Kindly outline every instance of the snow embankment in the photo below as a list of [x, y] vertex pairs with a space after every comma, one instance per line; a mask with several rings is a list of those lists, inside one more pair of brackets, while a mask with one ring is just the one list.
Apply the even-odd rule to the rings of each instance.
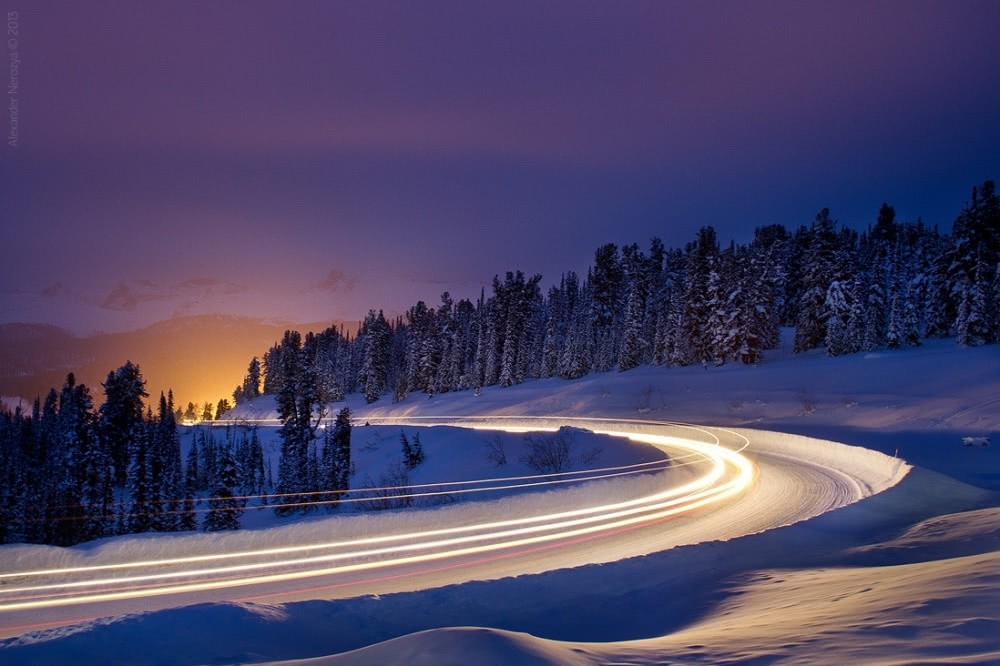
[[359, 666], [380, 666], [394, 664], [413, 666], [512, 666], [590, 666], [595, 661], [582, 650], [572, 644], [538, 638], [526, 633], [476, 627], [452, 627], [420, 632], [334, 657], [325, 657], [287, 662], [273, 662], [271, 666], [281, 663], [299, 666], [318, 666], [338, 664], [349, 664]]
[[[386, 398], [367, 406], [359, 395], [348, 396], [347, 404], [361, 423], [367, 418], [452, 415], [550, 415], [624, 417], [756, 428], [805, 435], [872, 448], [922, 466], [984, 488], [1000, 490], [1000, 446], [995, 445], [1000, 424], [1000, 345], [961, 349], [951, 340], [927, 340], [922, 348], [828, 358], [821, 349], [793, 355], [787, 333], [784, 347], [768, 352], [759, 367], [730, 364], [719, 368], [642, 366], [626, 372], [595, 373], [571, 382], [556, 378], [530, 381], [510, 388], [485, 387], [478, 397], [471, 390], [432, 396], [412, 393], [396, 404]], [[233, 419], [275, 419], [274, 398], [263, 396], [231, 412]], [[964, 437], [988, 438], [992, 435], [993, 446], [963, 446]]]
[[[357, 505], [346, 505], [329, 514], [322, 507], [307, 517], [278, 519], [268, 505], [249, 507], [243, 521], [255, 529], [215, 532], [150, 533], [112, 537], [67, 548], [32, 544], [0, 545], [0, 559], [4, 573], [42, 569], [102, 565], [149, 560], [256, 551], [315, 543], [319, 534], [340, 542], [431, 529], [446, 529], [498, 521], [514, 516], [570, 510], [601, 503], [632, 500], [655, 493], [663, 484], [662, 474], [650, 473], [639, 467], [634, 474], [578, 483], [540, 484], [538, 479], [522, 479], [515, 483], [501, 481], [504, 477], [539, 474], [524, 462], [525, 435], [442, 426], [405, 427], [408, 436], [420, 433], [427, 460], [410, 471], [409, 483], [428, 486], [417, 490], [436, 491], [453, 487], [433, 484], [492, 479], [498, 481], [469, 486], [474, 490], [514, 485], [515, 489], [462, 494], [463, 485], [444, 495], [415, 499], [408, 509], [365, 511]], [[579, 430], [565, 431], [571, 444], [570, 470], [623, 466], [668, 459], [665, 453], [649, 445]], [[353, 429], [352, 457], [358, 470], [351, 480], [353, 490], [361, 491], [366, 483], [379, 482], [381, 474], [401, 460], [399, 426], [364, 426]], [[273, 453], [273, 467], [277, 469], [277, 428], [260, 428], [259, 432], [265, 449]], [[508, 461], [499, 466], [486, 455], [499, 443]], [[580, 456], [595, 455], [587, 465], [581, 461]], [[370, 496], [358, 491], [357, 497]]]
[[[727, 590], [729, 597], [698, 620], [671, 634], [643, 640], [605, 643], [561, 641], [495, 629], [449, 628], [420, 632], [343, 654], [285, 663], [307, 666], [434, 664], [545, 664], [553, 666], [577, 666], [608, 663], [653, 664], [678, 661], [685, 663], [852, 663], [909, 664], [919, 662], [986, 664], [1000, 662], [1000, 618], [997, 613], [996, 579], [1000, 573], [1000, 509], [985, 509], [936, 517], [917, 524], [900, 537], [854, 550], [885, 555], [901, 551], [912, 563], [884, 566], [832, 566], [794, 570], [767, 569], [745, 575]], [[961, 544], [962, 556], [955, 556], [956, 544]]]
[[823, 468], [838, 476], [853, 488], [857, 500], [875, 495], [895, 485], [906, 475], [910, 468], [902, 459], [869, 449], [827, 440], [778, 432], [743, 429], [731, 429], [732, 432], [741, 434], [750, 440], [749, 453], [761, 452], [773, 457], [780, 457], [800, 463]]

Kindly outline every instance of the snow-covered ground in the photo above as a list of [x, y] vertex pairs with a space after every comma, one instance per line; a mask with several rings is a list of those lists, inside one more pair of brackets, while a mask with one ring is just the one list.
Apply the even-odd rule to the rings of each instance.
[[[361, 421], [353, 427], [351, 488], [381, 487], [391, 480], [396, 485], [418, 486], [413, 492], [412, 506], [419, 508], [450, 505], [471, 500], [481, 501], [523, 493], [550, 490], [555, 487], [530, 480], [462, 485], [437, 486], [440, 482], [484, 481], [539, 474], [525, 462], [526, 450], [525, 435], [498, 431], [487, 432], [446, 426], [372, 425]], [[664, 454], [652, 447], [615, 440], [583, 430], [566, 431], [571, 447], [571, 460], [566, 470], [608, 468], [667, 459]], [[290, 520], [277, 518], [268, 506], [251, 501], [241, 520], [242, 528], [257, 529], [287, 525]], [[281, 443], [276, 425], [261, 425], [256, 427], [266, 463], [277, 474]], [[426, 460], [412, 470], [405, 470], [401, 444], [402, 433], [411, 441], [419, 436]], [[344, 498], [336, 510], [337, 515], [370, 511], [371, 502], [365, 500], [377, 495], [360, 492]], [[210, 427], [203, 425], [181, 428], [182, 457], [186, 455], [196, 436]], [[309, 523], [324, 519], [327, 514], [322, 505], [315, 514], [299, 521]], [[215, 425], [211, 430], [217, 442], [225, 439], [226, 426]], [[574, 477], [570, 476], [556, 485], [570, 485]], [[497, 464], [497, 453], [503, 454], [503, 464]], [[397, 518], [403, 522], [408, 518], [403, 514]], [[266, 403], [271, 401], [265, 396], [259, 402]], [[406, 479], [394, 478], [405, 472]], [[235, 431], [243, 426], [231, 425]]]
[[[836, 358], [775, 352], [759, 367], [644, 369], [591, 376], [575, 382], [543, 380], [508, 389], [485, 389], [482, 395], [411, 396], [399, 404], [351, 405], [359, 421], [395, 416], [506, 415], [555, 415], [685, 421], [755, 429], [741, 432], [765, 446], [774, 470], [796, 478], [810, 465], [780, 464], [780, 447], [796, 445], [795, 440], [759, 430], [795, 433], [872, 448], [915, 465], [907, 474], [901, 462], [882, 457], [849, 478], [882, 470], [892, 479], [862, 495], [867, 497], [780, 528], [723, 533], [712, 540], [638, 549], [636, 557], [621, 559], [618, 550], [581, 566], [385, 595], [282, 603], [202, 604], [116, 618], [26, 635], [0, 643], [0, 660], [23, 663], [227, 663], [314, 658], [303, 663], [442, 664], [537, 663], [773, 663], [933, 662], [994, 663], [1000, 660], [1000, 500], [1000, 457], [993, 446], [963, 446], [963, 438], [995, 435], [1000, 409], [1000, 347], [961, 350], [944, 340], [920, 350]], [[859, 466], [866, 453], [817, 443], [809, 453], [821, 467], [827, 455]], [[802, 496], [785, 499], [791, 505], [811, 500], [810, 483], [829, 488], [829, 476], [802, 478]], [[743, 522], [751, 523], [764, 503], [741, 504], [742, 497], [728, 511], [744, 510]], [[254, 406], [258, 418], [273, 416], [265, 398]]]

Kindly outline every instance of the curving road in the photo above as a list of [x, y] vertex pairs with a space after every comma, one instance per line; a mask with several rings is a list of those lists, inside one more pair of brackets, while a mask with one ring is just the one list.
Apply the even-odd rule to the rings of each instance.
[[[894, 483], [904, 473], [901, 462], [865, 450], [788, 435], [623, 419], [492, 417], [373, 419], [375, 423], [419, 425], [442, 424], [505, 430], [538, 430], [570, 425], [644, 442], [663, 450], [671, 460], [558, 475], [466, 482], [450, 491], [551, 485], [553, 492], [526, 495], [504, 502], [468, 503], [435, 510], [383, 516], [362, 523], [356, 530], [342, 530], [343, 517], [331, 518], [287, 543], [256, 543], [252, 535], [172, 537], [176, 552], [154, 557], [130, 554], [126, 549], [66, 565], [0, 571], [0, 636], [16, 635], [31, 629], [63, 625], [97, 617], [219, 600], [276, 602], [314, 598], [340, 598], [427, 588], [470, 580], [496, 578], [614, 560], [709, 540], [727, 539], [792, 523], [858, 500]], [[333, 539], [326, 526], [338, 526]], [[435, 492], [426, 487], [411, 492]]]

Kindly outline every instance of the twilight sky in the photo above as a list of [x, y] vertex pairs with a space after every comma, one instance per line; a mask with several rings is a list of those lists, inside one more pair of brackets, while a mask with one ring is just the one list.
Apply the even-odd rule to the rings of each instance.
[[0, 321], [52, 322], [79, 332], [132, 329], [173, 315], [220, 312], [303, 321], [358, 318], [371, 305], [397, 313], [420, 297], [434, 304], [443, 290], [472, 298], [495, 272], [516, 268], [555, 280], [562, 269], [584, 269], [600, 242], [645, 242], [656, 234], [671, 246], [687, 242], [701, 225], [714, 224], [722, 239], [748, 240], [755, 225], [808, 223], [824, 205], [843, 223], [862, 228], [887, 200], [905, 220], [919, 217], [947, 228], [975, 183], [1000, 176], [1000, 54], [998, 2], [505, 2], [89, 3], [8, 2], [19, 14], [19, 144], [0, 148]]

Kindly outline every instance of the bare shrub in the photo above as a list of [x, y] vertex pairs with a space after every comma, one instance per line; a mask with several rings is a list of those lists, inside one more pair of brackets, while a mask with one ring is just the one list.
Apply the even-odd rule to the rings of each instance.
[[651, 401], [654, 390], [653, 384], [648, 384], [639, 392], [638, 399], [638, 404], [637, 411], [641, 413], [649, 412], [651, 408]]
[[362, 451], [371, 452], [376, 452], [380, 450], [381, 445], [384, 441], [384, 436], [376, 431], [370, 435], [360, 447]]
[[586, 466], [596, 464], [603, 452], [603, 448], [597, 445], [595, 445], [591, 450], [581, 455], [581, 462]]
[[400, 462], [394, 462], [386, 472], [379, 477], [378, 483], [373, 482], [371, 478], [367, 476], [361, 491], [366, 498], [358, 503], [359, 508], [365, 511], [377, 511], [406, 508], [412, 505], [413, 501], [409, 488], [409, 476], [405, 466]]
[[578, 465], [590, 465], [597, 461], [604, 450], [598, 445], [589, 451], [582, 453], [578, 453], [574, 435], [572, 429], [562, 427], [558, 432], [548, 435], [528, 435], [524, 437], [527, 452], [519, 459], [531, 468], [543, 474], [558, 473], [569, 470]]
[[533, 469], [541, 473], [556, 473], [564, 471], [569, 467], [571, 438], [561, 430], [555, 434], [544, 436], [529, 435], [525, 437], [527, 452], [520, 460]]
[[507, 459], [503, 439], [498, 433], [486, 441], [486, 456], [488, 461], [496, 467], [501, 467], [507, 465]]
[[796, 398], [800, 401], [802, 408], [801, 415], [808, 415], [814, 413], [817, 409], [816, 403], [808, 392], [804, 389], [800, 389], [796, 394]]

